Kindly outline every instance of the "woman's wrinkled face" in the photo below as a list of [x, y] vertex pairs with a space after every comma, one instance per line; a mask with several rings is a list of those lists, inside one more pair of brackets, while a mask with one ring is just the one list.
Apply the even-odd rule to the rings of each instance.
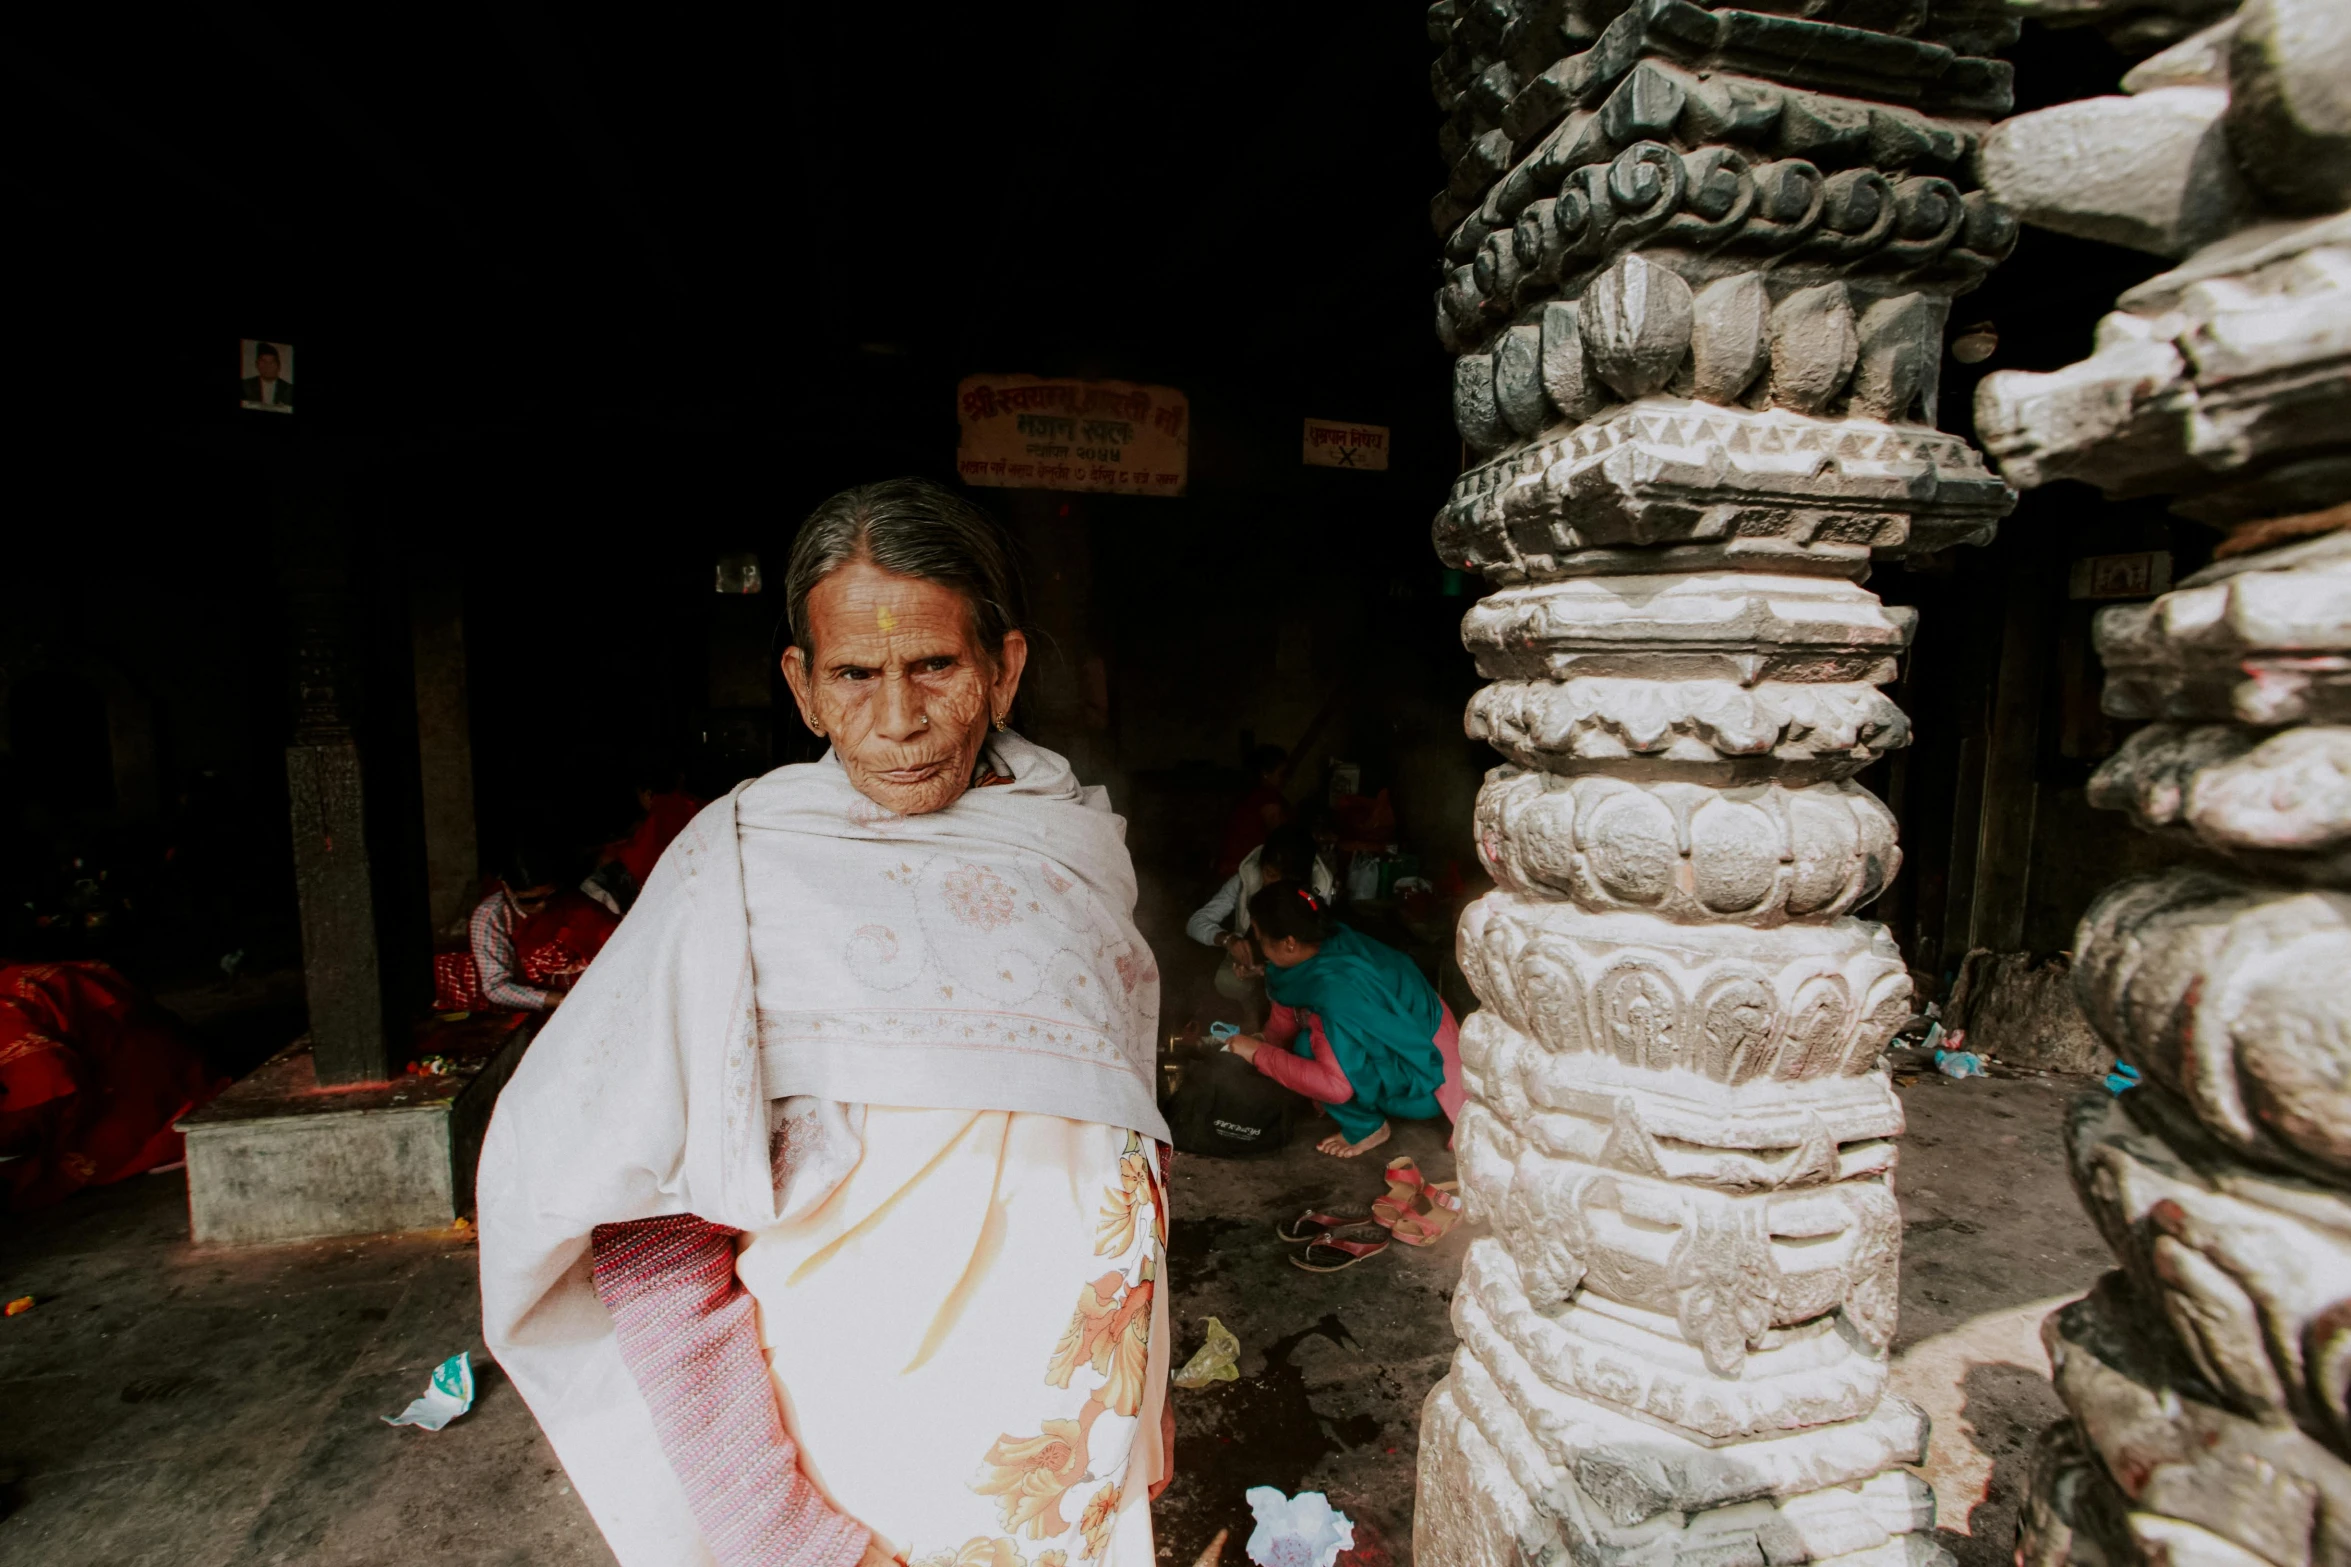
[[986, 736], [998, 716], [1009, 711], [1025, 665], [1026, 640], [1018, 630], [1007, 634], [1000, 649], [983, 649], [974, 638], [969, 605], [955, 590], [855, 560], [832, 572], [811, 591], [807, 610], [814, 666], [797, 646], [787, 649], [781, 665], [804, 719], [828, 739], [857, 790], [881, 806], [903, 816], [935, 812], [953, 802], [967, 786]]

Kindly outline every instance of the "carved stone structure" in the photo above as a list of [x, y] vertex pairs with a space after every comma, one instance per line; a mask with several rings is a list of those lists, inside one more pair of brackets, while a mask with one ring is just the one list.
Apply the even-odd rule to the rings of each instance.
[[2123, 1266], [2043, 1329], [2071, 1419], [2045, 1438], [2019, 1538], [2022, 1567], [2351, 1563], [2351, 893], [2351, 234], [2351, 9], [2336, 0], [2253, 0], [2134, 69], [2121, 96], [2073, 104], [2008, 121], [1983, 149], [1985, 176], [2035, 221], [2184, 259], [2179, 267], [2124, 294], [2088, 359], [2050, 375], [1996, 374], [1981, 387], [1977, 422], [2008, 476], [2023, 485], [2079, 477], [2118, 495], [2173, 494], [2175, 510], [2233, 530], [2216, 564], [2150, 604], [2105, 610], [2097, 627], [2109, 714], [2150, 721], [2097, 773], [2091, 799], [2197, 851], [2191, 865], [2114, 887], [2091, 908], [2077, 939], [2076, 987], [2090, 1021], [2147, 1082], [2082, 1106], [2068, 1132], [2077, 1187]]
[[1861, 587], [1873, 557], [1987, 540], [2014, 494], [1934, 418], [1948, 305], [2012, 247], [2016, 225], [1967, 172], [2009, 91], [2000, 0], [1724, 6], [1662, 0], [1444, 0], [1430, 11], [1451, 181], [1432, 209], [1447, 259], [1436, 330], [1456, 357], [1456, 422], [1476, 456], [1434, 525], [1442, 556], [1499, 584], [1463, 625], [1482, 675], [1467, 727], [1505, 755], [1478, 802], [1479, 851], [1498, 884], [1461, 922], [1460, 963], [1483, 1004], [1462, 1029], [1470, 1099], [1456, 1137], [1467, 1204], [1483, 1221], [1453, 1307], [1461, 1347], [1424, 1410], [1415, 1551], [1426, 1567], [1678, 1567], [1921, 1567], [1938, 1559], [1927, 1488], [1898, 1467], [1921, 1454], [1923, 1417], [1885, 1390], [1901, 1238], [1891, 1179], [1901, 1114], [1879, 1060], [1911, 1006], [1908, 973], [1884, 928], [1855, 918], [1899, 868], [1893, 817], [1851, 777], [1908, 738], [1907, 720], [1884, 694], [1915, 619]]

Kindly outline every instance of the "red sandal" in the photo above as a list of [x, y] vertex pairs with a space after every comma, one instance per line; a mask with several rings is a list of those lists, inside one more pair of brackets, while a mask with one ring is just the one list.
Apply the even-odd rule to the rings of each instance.
[[1458, 1181], [1438, 1183], [1423, 1183], [1422, 1193], [1429, 1205], [1426, 1210], [1407, 1214], [1399, 1218], [1392, 1227], [1393, 1238], [1408, 1245], [1429, 1246], [1440, 1240], [1459, 1222], [1463, 1212], [1462, 1201], [1458, 1194]]
[[1283, 1241], [1294, 1244], [1312, 1241], [1331, 1231], [1362, 1225], [1366, 1222], [1363, 1216], [1342, 1216], [1310, 1211], [1302, 1214], [1298, 1219], [1277, 1224], [1277, 1233]]
[[1411, 1156], [1399, 1156], [1388, 1161], [1385, 1172], [1388, 1191], [1370, 1205], [1372, 1221], [1391, 1230], [1399, 1220], [1413, 1213], [1416, 1198], [1425, 1180]]
[[1307, 1245], [1301, 1253], [1291, 1259], [1296, 1266], [1305, 1271], [1316, 1273], [1334, 1273], [1351, 1267], [1388, 1249], [1391, 1239], [1383, 1234], [1378, 1240], [1349, 1240], [1334, 1232], [1326, 1232], [1322, 1238]]

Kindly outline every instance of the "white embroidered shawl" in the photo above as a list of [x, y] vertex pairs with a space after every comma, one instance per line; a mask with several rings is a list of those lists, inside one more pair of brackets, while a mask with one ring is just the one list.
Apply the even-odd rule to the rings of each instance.
[[1159, 975], [1132, 918], [1136, 887], [1123, 829], [1101, 789], [1081, 787], [1062, 757], [1012, 736], [994, 737], [990, 752], [1014, 782], [968, 792], [938, 814], [896, 817], [859, 795], [835, 759], [775, 770], [704, 809], [668, 849], [626, 920], [534, 1043], [501, 1098], [484, 1143], [477, 1190], [486, 1343], [536, 1415], [615, 1554], [629, 1567], [709, 1562], [593, 1287], [587, 1243], [596, 1224], [687, 1213], [748, 1232], [780, 1222], [784, 1211], [770, 1149], [770, 1102], [790, 1096], [913, 1106], [1041, 1112], [1123, 1126], [1166, 1140], [1153, 1089]]

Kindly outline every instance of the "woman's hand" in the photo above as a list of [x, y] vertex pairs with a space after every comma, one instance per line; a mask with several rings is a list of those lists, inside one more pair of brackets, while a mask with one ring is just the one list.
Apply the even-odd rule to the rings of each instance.
[[1257, 1051], [1265, 1042], [1253, 1035], [1239, 1035], [1228, 1041], [1227, 1048], [1245, 1061], [1252, 1062]]
[[869, 1541], [858, 1567], [903, 1567], [902, 1558], [894, 1556], [882, 1545], [878, 1537], [869, 1533]]

